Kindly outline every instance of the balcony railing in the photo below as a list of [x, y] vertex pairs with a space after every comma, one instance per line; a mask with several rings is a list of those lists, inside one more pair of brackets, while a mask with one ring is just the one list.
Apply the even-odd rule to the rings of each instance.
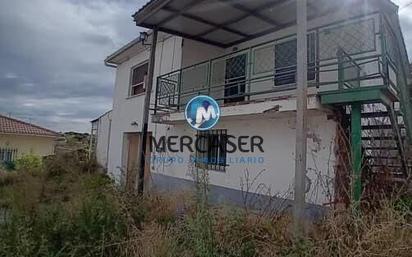
[[[296, 75], [296, 35], [278, 39], [241, 50], [157, 77], [157, 83], [155, 109], [156, 113], [163, 112], [180, 111], [193, 96], [200, 95], [210, 95], [223, 105], [227, 105], [240, 102], [271, 98], [283, 94], [279, 92], [295, 89]], [[367, 16], [316, 28], [308, 32], [308, 86], [319, 88], [319, 91], [328, 90], [344, 90], [349, 88], [375, 86], [385, 86], [392, 87], [398, 93], [398, 82], [399, 52], [396, 45], [396, 37], [390, 32], [390, 28], [381, 16], [377, 14]]]

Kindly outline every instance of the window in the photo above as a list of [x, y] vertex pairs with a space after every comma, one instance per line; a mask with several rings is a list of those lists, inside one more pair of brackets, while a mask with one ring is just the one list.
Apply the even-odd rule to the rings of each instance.
[[226, 60], [225, 79], [226, 80], [224, 92], [225, 99], [224, 102], [229, 103], [235, 102], [244, 101], [245, 86], [246, 74], [246, 68], [247, 54], [242, 54], [237, 56], [232, 57]]
[[17, 153], [17, 149], [1, 148], [0, 149], [0, 163], [5, 162], [11, 162], [15, 160]]
[[[278, 86], [296, 83], [297, 56], [297, 40], [293, 39], [288, 41], [281, 43], [275, 45], [275, 86]], [[313, 33], [308, 35], [307, 39], [308, 45], [308, 80], [314, 80], [316, 75], [315, 68], [315, 36]]]
[[196, 166], [202, 168], [219, 171], [225, 171], [226, 166], [227, 150], [227, 130], [223, 129], [217, 130], [199, 131], [197, 136], [198, 138], [198, 150], [196, 158]]
[[131, 79], [130, 96], [132, 96], [140, 94], [144, 92], [145, 91], [144, 87], [145, 79], [147, 75], [148, 71], [148, 63], [146, 63], [132, 68], [131, 77]]

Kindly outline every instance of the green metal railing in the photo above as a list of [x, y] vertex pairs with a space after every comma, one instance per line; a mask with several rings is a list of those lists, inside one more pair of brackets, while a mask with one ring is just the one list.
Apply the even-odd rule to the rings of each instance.
[[361, 72], [362, 68], [352, 59], [350, 55], [345, 52], [342, 48], [339, 48], [337, 53], [338, 65], [338, 90], [342, 90], [346, 88], [359, 88], [361, 80], [360, 81], [361, 76]]
[[[296, 67], [296, 42], [295, 35], [288, 36], [243, 49], [178, 70], [157, 77], [156, 99], [154, 108], [155, 112], [182, 110], [186, 104], [192, 97], [202, 94], [212, 96], [221, 104], [269, 98], [283, 91], [295, 89]], [[383, 86], [390, 87], [399, 97], [402, 106], [407, 106], [402, 95], [406, 93], [406, 85], [403, 84], [404, 76], [399, 68], [401, 66], [399, 48], [396, 38], [383, 14], [377, 13], [372, 14], [343, 21], [312, 29], [308, 33], [308, 84], [312, 87], [318, 87], [319, 91], [328, 90], [342, 90], [373, 86]], [[404, 113], [412, 124], [410, 111], [404, 109]]]

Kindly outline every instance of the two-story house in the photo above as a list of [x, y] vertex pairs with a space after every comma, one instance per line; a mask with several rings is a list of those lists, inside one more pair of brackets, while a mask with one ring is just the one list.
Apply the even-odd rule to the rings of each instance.
[[[269, 195], [283, 203], [293, 197], [296, 129], [296, 74], [297, 58], [296, 21], [296, 1], [292, 0], [194, 0], [151, 0], [133, 15], [136, 25], [149, 29], [147, 38], [141, 37], [131, 42], [108, 57], [105, 64], [116, 69], [116, 76], [107, 169], [117, 181], [124, 183], [131, 179], [128, 175], [136, 166], [142, 123], [144, 99], [148, 79], [152, 79], [154, 87], [151, 93], [149, 134], [157, 140], [165, 136], [171, 143], [184, 137], [200, 138], [201, 152], [185, 147], [160, 151], [153, 149], [146, 156], [146, 182], [153, 187], [170, 190], [188, 188], [198, 170], [207, 170], [212, 198], [218, 201], [246, 202], [245, 192], [255, 195]], [[306, 201], [318, 205], [329, 205], [345, 200], [354, 164], [362, 166], [364, 187], [365, 195], [376, 177], [386, 173], [386, 183], [393, 187], [408, 176], [409, 170], [405, 154], [411, 133], [412, 115], [409, 87], [407, 83], [408, 59], [398, 19], [398, 7], [388, 0], [308, 0], [307, 50], [308, 72], [307, 134], [308, 140], [306, 186]], [[211, 95], [219, 104], [221, 109], [220, 120], [213, 129], [201, 132], [192, 129], [186, 122], [184, 111], [188, 101], [198, 95]], [[152, 30], [159, 32], [154, 53], [154, 77], [148, 78]], [[262, 140], [262, 148], [250, 149], [250, 139], [258, 135]], [[226, 144], [229, 136], [238, 147], [234, 152], [218, 145]], [[198, 156], [207, 156], [207, 162], [199, 162]]]

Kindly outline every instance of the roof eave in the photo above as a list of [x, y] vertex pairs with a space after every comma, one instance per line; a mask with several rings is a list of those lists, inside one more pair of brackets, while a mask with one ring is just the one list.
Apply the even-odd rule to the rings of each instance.
[[98, 117], [90, 121], [92, 123], [97, 121], [101, 118], [107, 115], [113, 111], [111, 110], [110, 110], [106, 111], [106, 112], [102, 114]]
[[141, 42], [141, 40], [140, 38], [136, 38], [120, 48], [110, 55], [104, 60], [105, 65], [111, 67], [117, 67], [117, 65], [121, 64], [121, 62], [117, 62], [113, 60], [116, 58], [132, 47], [136, 45]]
[[140, 8], [139, 10], [132, 15], [137, 26], [141, 26], [141, 25], [144, 21], [148, 17], [154, 12], [155, 12], [160, 9], [171, 1], [172, 0], [151, 0]]
[[53, 138], [57, 138], [63, 135], [60, 134], [50, 135], [35, 134], [31, 134], [15, 133], [10, 133], [0, 132], [1, 135], [7, 135], [22, 136], [39, 137]]

